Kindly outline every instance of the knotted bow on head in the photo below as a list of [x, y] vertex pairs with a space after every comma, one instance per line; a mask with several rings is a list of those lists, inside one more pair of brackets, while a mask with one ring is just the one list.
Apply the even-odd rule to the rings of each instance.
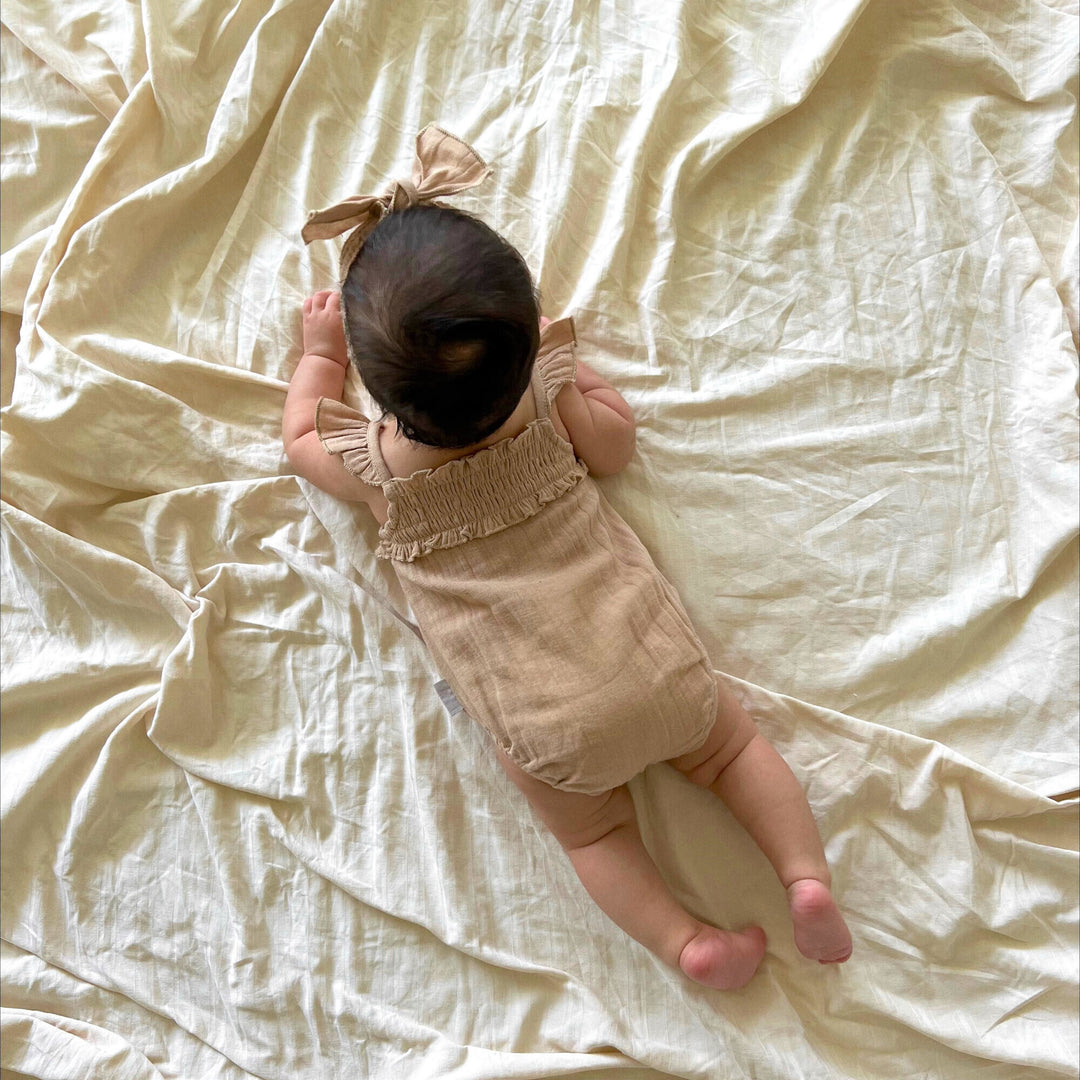
[[330, 239], [352, 229], [342, 249], [339, 263], [340, 279], [344, 280], [365, 239], [386, 214], [419, 203], [429, 203], [436, 199], [455, 194], [481, 183], [493, 170], [465, 143], [434, 125], [428, 125], [418, 134], [411, 180], [396, 180], [386, 193], [380, 196], [354, 196], [325, 209], [311, 212], [301, 234], [305, 244], [317, 239]]

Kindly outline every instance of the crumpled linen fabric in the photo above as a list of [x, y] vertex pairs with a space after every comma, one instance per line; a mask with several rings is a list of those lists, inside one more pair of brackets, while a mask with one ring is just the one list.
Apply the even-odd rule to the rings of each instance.
[[[6, 0], [2, 14], [2, 591], [0, 1069], [29, 1077], [238, 1078], [407, 1077], [1036, 1078], [1076, 1075], [1077, 1062], [1077, 452], [1077, 11], [1074, 2], [1016, 6], [841, 0], [506, 5], [496, 1], [187, 4]], [[850, 964], [825, 970], [795, 953], [782, 894], [767, 864], [718, 802], [658, 765], [631, 784], [646, 841], [681, 900], [722, 926], [760, 920], [770, 937], [768, 958], [747, 990], [727, 995], [695, 988], [609, 925], [494, 760], [476, 724], [443, 708], [395, 580], [375, 558], [375, 522], [294, 477], [280, 450], [280, 408], [300, 350], [300, 302], [336, 280], [338, 242], [298, 239], [309, 210], [405, 176], [417, 132], [431, 121], [462, 136], [495, 170], [483, 187], [457, 197], [524, 251], [550, 317], [573, 314], [582, 357], [619, 386], [638, 414], [639, 453], [603, 490], [676, 586], [711, 658], [807, 787], [856, 945]]]

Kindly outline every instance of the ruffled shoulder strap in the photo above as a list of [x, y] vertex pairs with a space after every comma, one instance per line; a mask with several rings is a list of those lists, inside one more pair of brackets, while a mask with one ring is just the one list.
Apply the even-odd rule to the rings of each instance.
[[540, 342], [535, 365], [534, 387], [538, 416], [549, 415], [551, 404], [562, 388], [576, 378], [576, 362], [575, 355], [576, 339], [572, 317], [568, 317], [547, 324], [540, 332]]
[[322, 445], [328, 454], [340, 455], [345, 469], [351, 474], [371, 486], [380, 487], [392, 478], [383, 461], [377, 445], [379, 424], [341, 402], [330, 398], [322, 397], [316, 407], [315, 430]]

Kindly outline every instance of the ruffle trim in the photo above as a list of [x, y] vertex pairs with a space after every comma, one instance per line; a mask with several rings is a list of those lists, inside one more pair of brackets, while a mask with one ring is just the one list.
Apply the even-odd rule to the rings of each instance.
[[372, 486], [381, 487], [386, 478], [372, 455], [369, 442], [371, 421], [362, 414], [341, 402], [324, 396], [317, 403], [315, 421], [315, 431], [326, 453], [340, 456], [347, 471], [362, 481]]
[[421, 470], [406, 478], [395, 478], [385, 483], [389, 515], [379, 534], [381, 539], [375, 554], [397, 561], [411, 562], [436, 550], [455, 547], [469, 540], [497, 533], [535, 515], [540, 509], [574, 488], [587, 473], [586, 465], [576, 459], [571, 446], [557, 434], [548, 418], [532, 421], [522, 432], [467, 457], [450, 461], [432, 470]]
[[576, 336], [572, 317], [568, 317], [550, 323], [543, 328], [535, 365], [540, 375], [549, 406], [564, 386], [576, 379]]

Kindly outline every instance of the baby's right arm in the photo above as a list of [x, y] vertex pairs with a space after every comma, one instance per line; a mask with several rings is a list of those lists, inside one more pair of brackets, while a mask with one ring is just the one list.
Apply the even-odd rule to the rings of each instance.
[[286, 455], [298, 474], [338, 498], [370, 504], [380, 489], [369, 486], [346, 471], [340, 457], [329, 455], [323, 448], [315, 429], [316, 413], [319, 399], [325, 397], [341, 401], [348, 364], [338, 293], [324, 289], [305, 301], [303, 309], [303, 330], [304, 352], [289, 385], [283, 414], [282, 435]]
[[592, 474], [599, 476], [611, 475], [620, 471], [628, 464], [634, 452], [636, 436], [633, 411], [614, 386], [578, 359], [576, 380], [562, 388], [555, 400], [555, 409], [579, 458], [583, 460]]

